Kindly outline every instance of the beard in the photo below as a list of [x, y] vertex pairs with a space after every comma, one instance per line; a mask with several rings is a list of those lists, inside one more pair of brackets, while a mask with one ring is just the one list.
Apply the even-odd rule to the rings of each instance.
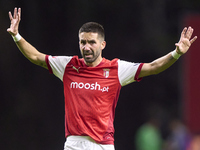
[[86, 52], [83, 52], [82, 56], [84, 59], [86, 63], [91, 63], [95, 62], [95, 61], [100, 55], [100, 50], [98, 50], [95, 54], [94, 51], [88, 52], [84, 51]]

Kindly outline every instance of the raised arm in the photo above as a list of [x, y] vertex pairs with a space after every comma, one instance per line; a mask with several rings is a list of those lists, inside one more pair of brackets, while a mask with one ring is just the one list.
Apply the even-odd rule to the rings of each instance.
[[182, 32], [181, 35], [179, 42], [175, 44], [176, 48], [173, 52], [171, 52], [164, 56], [157, 59], [150, 63], [144, 63], [144, 64], [139, 75], [139, 77], [149, 76], [150, 75], [157, 74], [165, 70], [171, 66], [171, 65], [175, 63], [180, 56], [186, 53], [189, 49], [191, 45], [197, 38], [197, 36], [191, 39], [191, 37], [193, 33], [193, 28], [190, 27], [188, 28], [185, 27]]
[[23, 38], [19, 34], [19, 30], [18, 32], [19, 25], [21, 18], [21, 9], [20, 7], [17, 11], [17, 7], [16, 9], [15, 7], [13, 17], [10, 11], [9, 13], [9, 17], [11, 22], [10, 28], [7, 29], [7, 30], [11, 35], [16, 43], [16, 44], [21, 52], [22, 52], [25, 57], [33, 63], [37, 65], [41, 66], [47, 69], [47, 66], [45, 60], [45, 54], [41, 53], [34, 47]]

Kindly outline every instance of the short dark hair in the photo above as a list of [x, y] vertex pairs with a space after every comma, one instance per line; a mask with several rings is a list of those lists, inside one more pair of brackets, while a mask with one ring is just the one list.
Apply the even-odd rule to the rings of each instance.
[[94, 22], [88, 22], [84, 24], [83, 24], [81, 28], [79, 30], [79, 34], [83, 32], [89, 32], [98, 33], [98, 35], [100, 35], [103, 39], [104, 41], [105, 37], [105, 34], [103, 26], [101, 24]]

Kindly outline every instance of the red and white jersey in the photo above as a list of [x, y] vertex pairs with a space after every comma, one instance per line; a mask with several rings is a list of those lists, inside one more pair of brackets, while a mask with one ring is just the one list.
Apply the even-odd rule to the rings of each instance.
[[89, 67], [84, 63], [84, 59], [79, 59], [78, 56], [68, 57], [70, 56], [58, 56], [54, 57], [46, 55], [46, 61], [49, 71], [59, 78], [63, 81], [64, 88], [65, 104], [65, 136], [74, 135], [85, 136], [89, 136], [93, 139], [98, 143], [103, 144], [114, 144], [114, 129], [113, 124], [115, 112], [115, 108], [117, 103], [121, 87], [138, 80], [138, 77], [143, 64], [135, 63], [124, 61], [118, 59], [108, 60], [104, 58], [98, 66], [94, 67]]

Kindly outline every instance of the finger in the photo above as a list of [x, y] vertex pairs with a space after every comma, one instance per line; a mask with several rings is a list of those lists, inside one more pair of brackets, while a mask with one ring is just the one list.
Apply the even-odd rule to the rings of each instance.
[[21, 8], [19, 8], [18, 11], [18, 19], [21, 20]]
[[181, 38], [185, 37], [186, 31], [187, 31], [187, 27], [185, 27], [182, 32], [181, 34]]
[[194, 37], [194, 38], [190, 40], [191, 45], [197, 38], [197, 36]]
[[11, 12], [9, 10], [9, 17], [11, 21], [13, 18]]
[[8, 27], [7, 32], [11, 32], [11, 29], [9, 28]]
[[180, 43], [175, 43], [175, 46], [178, 47], [180, 46]]
[[17, 8], [14, 8], [14, 13], [13, 18], [15, 19], [17, 15]]
[[189, 39], [190, 39], [193, 33], [193, 28], [189, 27], [186, 33], [185, 37]]

